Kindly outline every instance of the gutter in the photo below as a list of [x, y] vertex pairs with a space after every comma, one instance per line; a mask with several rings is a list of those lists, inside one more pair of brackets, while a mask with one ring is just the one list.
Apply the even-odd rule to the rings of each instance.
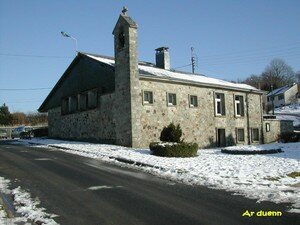
[[220, 89], [231, 90], [249, 93], [254, 93], [259, 94], [261, 95], [267, 93], [264, 91], [260, 90], [250, 89], [235, 87], [226, 86], [217, 84], [213, 84], [196, 82], [189, 81], [181, 79], [177, 79], [168, 77], [159, 77], [151, 75], [140, 74], [140, 80], [145, 80], [158, 81], [176, 83], [188, 85], [193, 86], [208, 87]]

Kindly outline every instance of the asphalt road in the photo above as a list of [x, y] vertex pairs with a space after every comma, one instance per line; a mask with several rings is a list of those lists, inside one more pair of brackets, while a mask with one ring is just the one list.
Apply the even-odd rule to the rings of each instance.
[[[161, 179], [134, 169], [130, 169], [75, 155], [70, 154], [54, 149], [49, 150], [42, 148], [12, 145], [4, 141], [0, 141], [0, 175], [13, 181], [13, 187], [20, 186], [31, 193], [33, 198], [38, 197], [41, 202], [40, 206], [46, 208], [48, 213], [53, 213], [60, 216], [54, 219], [58, 224], [67, 225], [99, 225], [103, 224], [130, 225], [233, 225], [246, 225], [250, 224], [265, 225], [279, 225], [283, 224], [292, 225], [299, 224], [300, 214], [291, 214], [284, 211], [288, 206], [283, 204], [279, 205], [267, 202], [261, 203], [223, 191], [210, 189], [200, 186], [188, 186]], [[247, 210], [256, 211], [262, 210], [267, 211], [283, 211], [283, 217], [242, 217], [242, 213]], [[89, 187], [107, 187], [97, 190], [90, 190]]]

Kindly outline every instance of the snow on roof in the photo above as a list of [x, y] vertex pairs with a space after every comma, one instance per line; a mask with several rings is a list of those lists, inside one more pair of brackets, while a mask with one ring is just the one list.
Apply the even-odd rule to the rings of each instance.
[[269, 93], [267, 96], [271, 96], [276, 95], [274, 96], [282, 94], [288, 90], [289, 88], [290, 90], [290, 86], [288, 85], [285, 86], [277, 89], [276, 89]]
[[[153, 64], [140, 62], [139, 65], [139, 69], [140, 75], [153, 76], [153, 77], [170, 79], [173, 80], [193, 82], [202, 84], [220, 86], [230, 88], [251, 90], [258, 91], [261, 91], [247, 84], [235, 83], [230, 82], [219, 79], [208, 77], [204, 75], [194, 74], [179, 71], [167, 70], [156, 67]], [[115, 60], [112, 58], [90, 54], [84, 53], [84, 55], [106, 64], [113, 66], [115, 65]]]

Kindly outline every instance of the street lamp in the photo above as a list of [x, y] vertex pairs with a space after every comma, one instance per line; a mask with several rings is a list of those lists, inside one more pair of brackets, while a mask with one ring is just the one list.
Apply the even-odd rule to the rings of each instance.
[[70, 38], [74, 40], [75, 42], [76, 47], [76, 51], [77, 53], [78, 49], [77, 39], [75, 38], [63, 31], [61, 31], [62, 36]]

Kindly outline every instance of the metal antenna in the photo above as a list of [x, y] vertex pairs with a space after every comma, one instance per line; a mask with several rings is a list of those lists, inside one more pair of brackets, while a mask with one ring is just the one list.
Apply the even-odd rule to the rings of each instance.
[[195, 73], [195, 67], [197, 66], [198, 62], [198, 58], [196, 54], [194, 53], [194, 49], [195, 48], [191, 47], [191, 61], [192, 69], [192, 73]]

